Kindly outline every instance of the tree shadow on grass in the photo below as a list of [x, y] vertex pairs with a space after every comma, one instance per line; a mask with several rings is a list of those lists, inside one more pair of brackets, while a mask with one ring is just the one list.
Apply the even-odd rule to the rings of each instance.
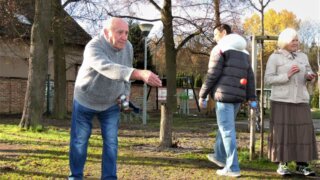
[[63, 156], [68, 157], [68, 152], [59, 151], [55, 150], [41, 150], [23, 149], [4, 149], [6, 150], [1, 150], [0, 159], [1, 160], [8, 160], [10, 156], [12, 158], [20, 156], [33, 157], [49, 159], [68, 159], [60, 156]]
[[[52, 178], [56, 179], [57, 178], [61, 178], [66, 179], [67, 177], [67, 175], [58, 174], [54, 173], [47, 173], [43, 172], [27, 171], [19, 170], [11, 167], [7, 167], [3, 166], [5, 167], [0, 167], [0, 177], [2, 173], [15, 173], [20, 175], [18, 176], [23, 176], [30, 177], [32, 179], [31, 177], [34, 176], [40, 176], [46, 178]], [[30, 178], [25, 178], [28, 179]]]

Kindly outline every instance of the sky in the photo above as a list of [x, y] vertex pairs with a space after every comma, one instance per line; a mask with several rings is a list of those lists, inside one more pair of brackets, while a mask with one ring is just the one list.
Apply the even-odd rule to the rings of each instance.
[[[266, 8], [265, 12], [269, 9], [273, 9], [277, 11], [278, 12], [285, 9], [289, 11], [294, 13], [297, 17], [297, 19], [299, 19], [303, 21], [305, 20], [309, 20], [316, 21], [320, 24], [320, 0], [272, 0], [268, 5]], [[154, 13], [158, 11], [151, 5], [150, 4], [148, 7], [144, 7], [143, 9], [137, 9], [141, 12], [138, 13], [143, 17], [147, 17], [151, 19], [156, 18], [154, 17], [159, 17], [159, 12], [157, 15]], [[156, 26], [152, 29], [152, 30], [149, 36], [152, 36], [161, 26], [161, 22], [152, 23]], [[257, 13], [257, 11], [253, 10], [247, 13], [243, 16], [246, 17], [250, 17], [253, 13]], [[79, 23], [83, 25], [83, 27], [86, 25], [80, 22]]]
[[[297, 19], [299, 19], [302, 21], [308, 20], [320, 22], [320, 0], [272, 0], [268, 5], [266, 8], [265, 12], [269, 9], [273, 9], [279, 12], [284, 9], [294, 13], [296, 15]], [[157, 25], [152, 29], [154, 30], [150, 33], [151, 37], [155, 30], [159, 28], [161, 23], [159, 22], [153, 24]], [[150, 12], [146, 10], [143, 14], [154, 14], [155, 9], [149, 8]], [[252, 13], [257, 13], [257, 11], [251, 11], [248, 16], [252, 16]]]
[[297, 17], [299, 19], [303, 21], [304, 20], [315, 20], [319, 22], [320, 22], [320, 0], [272, 0], [268, 5], [266, 9], [268, 9], [267, 10], [271, 8], [279, 12], [284, 9], [285, 9], [294, 13]]

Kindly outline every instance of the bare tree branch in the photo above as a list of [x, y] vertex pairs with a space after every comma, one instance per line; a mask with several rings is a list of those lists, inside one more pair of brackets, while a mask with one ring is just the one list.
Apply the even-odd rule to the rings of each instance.
[[147, 19], [133, 16], [129, 15], [115, 15], [111, 13], [107, 12], [109, 16], [122, 18], [126, 18], [138, 20], [150, 22], [154, 22], [162, 20], [160, 18], [156, 19]]
[[198, 51], [196, 51], [190, 48], [186, 48], [193, 54], [200, 55], [208, 56], [209, 58], [210, 54], [210, 53]]
[[162, 10], [160, 6], [153, 0], [149, 0], [150, 3], [153, 4], [156, 9], [160, 11]]
[[261, 9], [257, 7], [255, 3], [253, 3], [253, 0], [249, 0], [249, 2], [253, 8], [257, 10], [259, 12], [263, 12], [264, 8], [272, 1], [270, 0], [266, 0], [268, 1], [264, 4], [263, 5], [263, 0], [259, 0], [260, 6], [261, 4]]
[[73, 2], [79, 2], [81, 0], [67, 0], [66, 2], [62, 4], [63, 9], [64, 8], [69, 4]]
[[189, 40], [198, 35], [201, 34], [202, 30], [203, 29], [199, 29], [197, 32], [193, 33], [188, 36], [178, 45], [177, 50], [177, 51], [183, 47]]

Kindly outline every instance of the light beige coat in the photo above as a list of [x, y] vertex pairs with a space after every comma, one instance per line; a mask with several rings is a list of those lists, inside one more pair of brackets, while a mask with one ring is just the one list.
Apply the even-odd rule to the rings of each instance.
[[[280, 49], [282, 50], [275, 51], [269, 58], [266, 69], [265, 76], [265, 85], [272, 85], [271, 95], [270, 99], [274, 101], [284, 102], [291, 103], [309, 103], [309, 94], [307, 90], [306, 83], [306, 75], [309, 71], [309, 73], [313, 73], [309, 63], [308, 58], [305, 53], [300, 52], [296, 52], [292, 54], [286, 50]], [[300, 71], [289, 78], [287, 74], [292, 65], [296, 64], [299, 67]]]

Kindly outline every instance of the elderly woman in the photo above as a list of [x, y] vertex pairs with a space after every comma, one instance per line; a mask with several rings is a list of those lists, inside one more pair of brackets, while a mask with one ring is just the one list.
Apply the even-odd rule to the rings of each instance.
[[293, 28], [288, 28], [279, 34], [278, 44], [279, 50], [275, 51], [268, 59], [265, 75], [265, 83], [272, 86], [271, 97], [271, 106], [270, 129], [269, 144], [268, 155], [272, 162], [276, 162], [280, 164], [276, 172], [281, 175], [290, 175], [291, 173], [287, 166], [287, 162], [292, 161], [296, 161], [296, 172], [307, 176], [316, 175], [309, 166], [308, 162], [317, 158], [317, 148], [314, 130], [309, 103], [309, 96], [306, 85], [306, 82], [315, 78], [317, 76], [312, 71], [307, 56], [303, 53], [298, 51], [299, 45], [298, 34]]

